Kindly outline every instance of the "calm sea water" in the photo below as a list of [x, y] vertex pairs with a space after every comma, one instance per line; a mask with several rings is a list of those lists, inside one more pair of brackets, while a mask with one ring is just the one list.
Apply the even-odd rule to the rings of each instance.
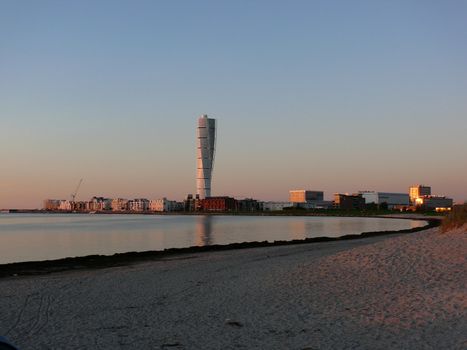
[[216, 244], [227, 244], [237, 242], [287, 240], [324, 236], [333, 237], [370, 231], [399, 230], [422, 226], [426, 224], [422, 221], [395, 219], [330, 217], [290, 217], [268, 216], [190, 216], [124, 215], [42, 214], [0, 214], [0, 263], [53, 259], [96, 254], [103, 254], [107, 255], [122, 252], [156, 250]]

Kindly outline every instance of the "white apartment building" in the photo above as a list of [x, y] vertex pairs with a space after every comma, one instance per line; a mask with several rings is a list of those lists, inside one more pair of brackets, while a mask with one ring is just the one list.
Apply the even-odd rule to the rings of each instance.
[[127, 199], [119, 198], [115, 198], [117, 199], [112, 199], [111, 206], [112, 211], [124, 211], [128, 210], [128, 201]]
[[59, 210], [67, 211], [71, 211], [72, 209], [72, 203], [70, 201], [66, 200], [60, 200], [60, 203], [58, 207]]
[[128, 209], [131, 211], [135, 211], [140, 212], [149, 210], [149, 203], [150, 203], [148, 199], [140, 198], [141, 199], [136, 199], [128, 201]]
[[176, 201], [168, 200], [168, 199], [164, 197], [165, 198], [159, 199], [151, 200], [149, 206], [149, 210], [159, 212], [168, 212], [173, 211], [177, 209], [177, 203]]
[[269, 201], [267, 202], [263, 202], [262, 205], [263, 211], [282, 211], [284, 208], [289, 207], [293, 207], [293, 203], [291, 202], [279, 202]]

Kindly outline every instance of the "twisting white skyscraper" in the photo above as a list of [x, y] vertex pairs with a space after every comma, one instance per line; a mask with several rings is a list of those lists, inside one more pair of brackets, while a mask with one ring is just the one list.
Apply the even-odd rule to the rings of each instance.
[[216, 133], [216, 120], [212, 118], [208, 118], [207, 115], [203, 115], [198, 119], [197, 138], [197, 193], [200, 199], [203, 199], [211, 196], [211, 182], [215, 151]]

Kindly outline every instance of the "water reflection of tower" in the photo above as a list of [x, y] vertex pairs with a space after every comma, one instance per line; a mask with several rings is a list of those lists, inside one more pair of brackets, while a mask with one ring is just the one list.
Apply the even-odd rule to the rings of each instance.
[[204, 246], [213, 244], [212, 243], [212, 216], [207, 215], [209, 216], [197, 216], [196, 225], [196, 238], [195, 245], [200, 246]]

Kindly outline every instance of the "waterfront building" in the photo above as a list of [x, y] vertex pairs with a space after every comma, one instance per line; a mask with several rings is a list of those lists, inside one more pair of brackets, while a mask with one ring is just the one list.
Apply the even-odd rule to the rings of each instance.
[[192, 194], [188, 194], [186, 198], [183, 202], [184, 211], [191, 212], [196, 211], [199, 207], [200, 200], [198, 195], [194, 195], [196, 196], [194, 198]]
[[182, 201], [173, 201], [174, 205], [172, 209], [172, 211], [183, 211], [184, 209], [184, 202]]
[[268, 201], [262, 203], [262, 210], [265, 211], [281, 211], [285, 209], [285, 208], [289, 208], [293, 207], [293, 203], [292, 202]]
[[67, 200], [61, 200], [59, 205], [58, 210], [63, 211], [71, 211], [72, 209], [72, 202]]
[[79, 211], [79, 212], [87, 210], [86, 209], [86, 202], [84, 201], [75, 201], [77, 202], [73, 202], [73, 205], [72, 210], [75, 211]]
[[328, 201], [324, 201], [324, 191], [296, 190], [290, 190], [289, 193], [289, 201], [294, 204], [292, 205], [297, 208], [308, 209], [326, 209], [332, 207], [332, 202]]
[[128, 200], [126, 199], [120, 198], [116, 198], [111, 200], [111, 210], [114, 211], [124, 211], [128, 210]]
[[289, 193], [289, 201], [293, 203], [304, 203], [312, 201], [323, 201], [324, 199], [324, 192], [322, 191], [299, 190], [298, 190], [290, 190]]
[[246, 198], [241, 200], [237, 200], [238, 210], [238, 211], [243, 212], [248, 212], [257, 211], [261, 210], [261, 206], [259, 201], [251, 198]]
[[203, 115], [198, 119], [197, 134], [197, 194], [201, 200], [211, 196], [211, 187], [212, 173], [214, 161], [216, 137], [216, 120], [205, 115]]
[[159, 199], [151, 200], [149, 204], [149, 210], [157, 212], [166, 212], [175, 211], [179, 209], [179, 203], [175, 201], [169, 200], [168, 199], [164, 197], [165, 198]]
[[43, 209], [48, 210], [58, 210], [61, 202], [63, 200], [51, 199], [45, 199], [43, 203]]
[[427, 196], [431, 195], [431, 188], [430, 186], [422, 185], [414, 185], [409, 188], [409, 193], [410, 201], [412, 204], [416, 204], [416, 199], [421, 197], [423, 196]]
[[423, 196], [416, 198], [415, 203], [416, 206], [422, 208], [426, 210], [435, 210], [440, 211], [444, 209], [447, 209], [452, 208], [453, 204], [453, 200], [452, 198], [448, 198], [444, 196], [426, 195], [427, 196]]
[[344, 194], [336, 193], [334, 197], [334, 207], [339, 209], [346, 210], [363, 210], [365, 207], [365, 200], [362, 195], [363, 194]]
[[293, 203], [294, 207], [304, 209], [329, 209], [333, 208], [333, 202], [331, 201], [317, 200], [312, 200], [314, 201], [310, 201], [303, 203]]
[[130, 211], [141, 212], [148, 211], [149, 209], [149, 200], [144, 198], [139, 198], [131, 200], [128, 203], [128, 208]]
[[409, 198], [409, 194], [405, 193], [391, 193], [387, 192], [365, 191], [359, 191], [359, 192], [365, 200], [365, 204], [373, 203], [379, 206], [386, 204], [389, 210], [395, 207], [408, 207], [410, 204]]
[[220, 196], [216, 197], [208, 197], [200, 200], [200, 209], [203, 211], [237, 211], [238, 207], [237, 202], [234, 198], [226, 196]]
[[86, 210], [91, 211], [102, 211], [111, 210], [112, 206], [112, 200], [108, 198], [94, 196], [88, 203], [87, 201], [87, 206]]
[[85, 211], [95, 211], [94, 209], [94, 205], [92, 201], [85, 201]]

